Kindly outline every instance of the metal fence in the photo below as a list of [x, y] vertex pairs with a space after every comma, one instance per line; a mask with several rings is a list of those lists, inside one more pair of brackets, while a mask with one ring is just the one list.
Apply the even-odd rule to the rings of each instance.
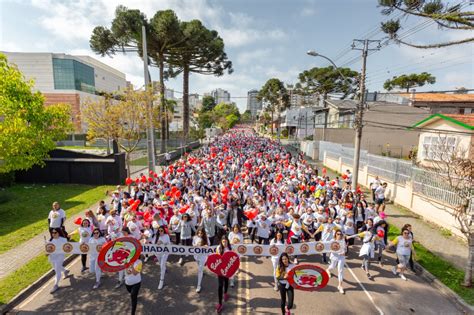
[[[444, 182], [441, 176], [434, 172], [416, 167], [409, 161], [369, 154], [365, 150], [361, 150], [360, 159], [361, 168], [366, 165], [368, 173], [379, 176], [396, 184], [405, 184], [410, 181], [413, 187], [413, 191], [433, 199], [449, 205], [455, 206], [460, 204], [461, 200], [448, 184]], [[323, 162], [325, 153], [330, 158], [336, 159], [341, 158], [343, 163], [352, 165], [354, 154], [354, 149], [340, 144], [322, 141], [319, 141], [319, 160]], [[470, 208], [474, 211], [474, 201], [471, 199]]]

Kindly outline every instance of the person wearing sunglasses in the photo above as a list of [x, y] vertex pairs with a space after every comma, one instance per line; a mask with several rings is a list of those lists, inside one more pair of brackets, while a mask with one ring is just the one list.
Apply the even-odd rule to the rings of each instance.
[[400, 278], [406, 281], [407, 279], [404, 274], [406, 270], [409, 263], [410, 257], [413, 252], [414, 255], [413, 241], [410, 232], [407, 228], [403, 228], [401, 233], [402, 234], [390, 242], [390, 246], [396, 246], [396, 251], [397, 257], [399, 262], [398, 265], [393, 267], [392, 271], [394, 275], [400, 275]]
[[[61, 279], [61, 273], [64, 273], [64, 279], [69, 275], [69, 271], [64, 269], [63, 264], [65, 257], [64, 251], [63, 253], [55, 253], [49, 254], [48, 259], [52, 265], [55, 272], [55, 280], [54, 285], [50, 292], [51, 294], [55, 292], [59, 289], [59, 282]], [[60, 236], [61, 232], [60, 228], [52, 228], [50, 232], [52, 236], [49, 242], [53, 244], [55, 248], [60, 250], [67, 241], [66, 238]]]
[[102, 273], [100, 268], [98, 265], [98, 246], [103, 246], [106, 241], [102, 233], [99, 228], [94, 228], [92, 234], [92, 238], [89, 239], [89, 245], [91, 249], [89, 254], [90, 260], [90, 272], [95, 274], [96, 282], [93, 287], [93, 289], [97, 289], [100, 285], [100, 281]]
[[336, 251], [331, 251], [330, 256], [330, 264], [326, 271], [327, 271], [329, 278], [331, 277], [331, 271], [337, 267], [338, 283], [338, 289], [341, 294], [344, 294], [344, 289], [342, 288], [343, 278], [343, 274], [345, 261], [346, 245], [344, 234], [341, 230], [336, 230], [334, 237], [334, 241], [339, 244], [339, 249]]
[[[158, 288], [160, 290], [163, 288], [164, 284], [164, 279], [166, 271], [166, 265], [168, 258], [169, 254], [165, 253], [159, 253], [155, 254], [158, 260], [156, 264], [160, 264], [160, 280]], [[166, 232], [164, 227], [160, 226], [158, 229], [158, 232], [156, 236], [156, 242], [154, 242], [158, 245], [170, 245], [171, 241], [169, 236]]]

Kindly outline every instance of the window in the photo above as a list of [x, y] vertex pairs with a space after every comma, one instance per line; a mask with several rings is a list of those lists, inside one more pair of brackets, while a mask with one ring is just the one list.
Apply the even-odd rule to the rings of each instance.
[[446, 136], [439, 135], [441, 136], [425, 136], [422, 143], [421, 154], [422, 159], [433, 160], [438, 160], [436, 161], [444, 160], [448, 160], [451, 154], [455, 152], [457, 141], [456, 137]]
[[94, 69], [87, 65], [72, 59], [53, 58], [53, 72], [55, 89], [72, 90], [76, 90], [94, 94], [95, 92], [95, 78]]

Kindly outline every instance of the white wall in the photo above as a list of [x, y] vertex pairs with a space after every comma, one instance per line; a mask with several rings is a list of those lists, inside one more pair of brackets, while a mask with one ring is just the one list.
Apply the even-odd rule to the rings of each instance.
[[15, 63], [27, 80], [33, 79], [35, 82], [35, 89], [44, 92], [50, 92], [54, 91], [54, 83], [52, 59], [52, 53], [37, 53], [33, 54], [27, 53], [3, 52], [6, 55], [9, 63]]
[[[386, 195], [392, 201], [409, 209], [413, 212], [421, 216], [426, 220], [448, 229], [453, 233], [461, 237], [464, 237], [458, 228], [459, 226], [455, 219], [451, 214], [453, 210], [447, 205], [435, 200], [414, 192], [413, 191], [411, 181], [404, 184], [394, 183], [378, 174], [372, 174], [368, 172], [367, 166], [359, 168], [359, 185], [369, 188], [371, 181], [378, 175], [381, 181], [388, 184]], [[348, 165], [342, 162], [342, 158], [329, 158], [325, 153], [323, 164], [327, 167], [341, 173], [348, 169], [352, 171], [352, 165]]]

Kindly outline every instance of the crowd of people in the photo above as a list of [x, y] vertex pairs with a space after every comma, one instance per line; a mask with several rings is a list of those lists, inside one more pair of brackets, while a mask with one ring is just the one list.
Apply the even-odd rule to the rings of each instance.
[[[372, 198], [367, 198], [359, 187], [352, 187], [352, 175], [349, 170], [339, 177], [329, 178], [324, 168], [319, 170], [308, 164], [301, 154], [293, 154], [275, 141], [257, 136], [250, 128], [237, 127], [212, 142], [170, 164], [157, 173], [141, 174], [135, 181], [127, 177], [126, 189], [119, 187], [112, 193], [110, 205], [102, 201], [98, 209], [88, 210], [83, 218], [77, 222], [78, 229], [68, 234], [64, 228], [65, 214], [58, 203], [54, 203], [48, 219], [53, 243], [62, 244], [73, 234], [78, 234], [81, 242], [96, 245], [124, 236], [131, 236], [144, 243], [161, 244], [178, 244], [188, 246], [218, 246], [219, 254], [231, 249], [230, 245], [245, 243], [274, 244], [298, 243], [312, 241], [336, 241], [340, 243], [339, 251], [321, 255], [321, 263], [327, 263], [327, 272], [337, 271], [339, 293], [344, 293], [343, 282], [345, 259], [355, 239], [361, 239], [359, 255], [362, 260], [362, 267], [370, 279], [370, 262], [376, 260], [380, 265], [384, 264], [383, 251], [387, 246], [396, 246], [398, 262], [392, 271], [406, 281], [404, 273], [412, 263], [413, 235], [409, 226], [404, 227], [402, 234], [391, 242], [388, 241], [388, 225], [385, 219], [385, 185], [377, 177], [372, 184]], [[141, 283], [140, 272], [143, 263], [153, 259], [160, 267], [159, 290], [164, 287], [168, 254], [161, 253], [144, 257], [126, 270], [118, 272], [117, 288], [125, 284], [132, 297], [132, 313], [136, 311], [137, 298]], [[300, 257], [291, 257], [285, 253], [271, 258], [273, 267], [274, 289], [280, 292], [282, 314], [289, 314], [293, 304], [294, 291], [287, 280], [288, 269], [299, 263]], [[234, 280], [219, 276], [217, 312], [221, 312], [224, 304], [230, 297], [228, 287], [234, 287]], [[101, 271], [97, 263], [97, 255], [89, 254], [89, 267], [87, 267], [87, 255], [81, 255], [82, 273], [89, 268], [96, 278], [93, 289], [99, 288], [101, 283]], [[57, 290], [62, 273], [66, 273], [62, 266], [63, 254], [51, 254], [49, 258], [56, 272], [56, 281], [52, 292]], [[198, 268], [196, 292], [200, 292], [206, 257], [197, 254], [194, 258]], [[189, 258], [181, 256], [177, 264], [182, 264]]]

